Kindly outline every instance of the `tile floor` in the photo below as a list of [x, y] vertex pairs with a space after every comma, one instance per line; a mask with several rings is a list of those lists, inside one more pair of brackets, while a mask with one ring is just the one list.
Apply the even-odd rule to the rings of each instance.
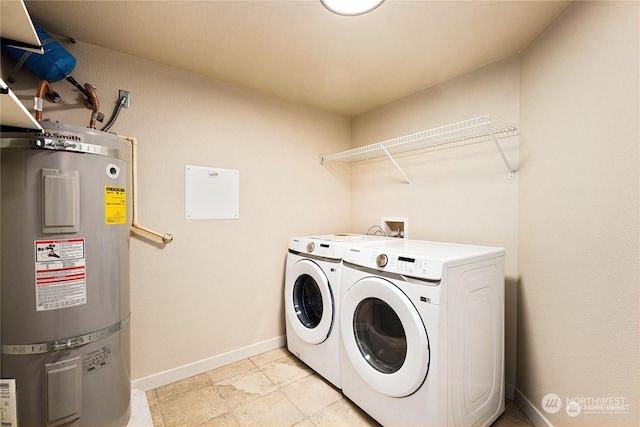
[[[340, 392], [292, 355], [283, 347], [174, 383], [146, 392], [154, 427], [237, 426], [291, 426], [302, 427], [325, 426], [380, 426], [377, 422], [344, 397]], [[513, 402], [508, 401], [505, 413], [491, 427], [534, 426]]]

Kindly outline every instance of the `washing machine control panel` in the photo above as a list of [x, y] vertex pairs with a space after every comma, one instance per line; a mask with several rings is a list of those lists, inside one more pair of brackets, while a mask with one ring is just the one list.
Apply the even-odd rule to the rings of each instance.
[[342, 259], [345, 249], [343, 245], [335, 244], [331, 242], [320, 240], [314, 240], [307, 238], [292, 238], [289, 243], [289, 249], [300, 253], [314, 255], [320, 257], [339, 260]]
[[368, 248], [359, 248], [355, 247], [347, 250], [344, 257], [345, 261], [364, 267], [408, 276], [430, 280], [440, 280], [442, 276], [442, 263], [438, 260], [429, 258], [389, 252], [384, 253]]

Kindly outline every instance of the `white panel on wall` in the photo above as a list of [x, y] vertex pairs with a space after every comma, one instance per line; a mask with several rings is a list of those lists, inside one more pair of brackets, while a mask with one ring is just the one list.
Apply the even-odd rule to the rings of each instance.
[[239, 219], [239, 171], [226, 169], [185, 165], [185, 219]]

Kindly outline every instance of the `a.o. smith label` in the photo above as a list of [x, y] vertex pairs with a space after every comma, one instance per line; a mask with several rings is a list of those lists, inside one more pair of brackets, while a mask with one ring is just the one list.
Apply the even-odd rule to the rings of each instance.
[[44, 133], [37, 133], [33, 136], [40, 138], [63, 140], [78, 142], [84, 142], [84, 135], [81, 134], [67, 133], [49, 130], [44, 130]]

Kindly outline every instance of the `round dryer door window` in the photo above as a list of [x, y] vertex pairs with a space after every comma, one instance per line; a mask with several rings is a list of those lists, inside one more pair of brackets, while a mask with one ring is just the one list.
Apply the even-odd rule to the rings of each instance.
[[388, 304], [377, 298], [366, 298], [359, 303], [354, 312], [353, 322], [355, 343], [366, 361], [375, 369], [388, 375], [396, 372], [403, 366], [406, 356], [407, 348], [407, 338], [400, 319]]
[[413, 393], [422, 385], [428, 372], [430, 357], [429, 342], [424, 324], [414, 305], [404, 293], [391, 282], [379, 277], [368, 277], [356, 282], [346, 293], [341, 303], [341, 325], [342, 341], [350, 362], [363, 380], [373, 388], [383, 394], [393, 397], [404, 397]]
[[328, 279], [320, 267], [313, 261], [305, 259], [297, 262], [291, 270], [291, 280], [287, 280], [285, 287], [285, 312], [289, 322], [298, 336], [307, 343], [318, 344], [326, 340], [331, 330], [333, 319], [333, 297]]

